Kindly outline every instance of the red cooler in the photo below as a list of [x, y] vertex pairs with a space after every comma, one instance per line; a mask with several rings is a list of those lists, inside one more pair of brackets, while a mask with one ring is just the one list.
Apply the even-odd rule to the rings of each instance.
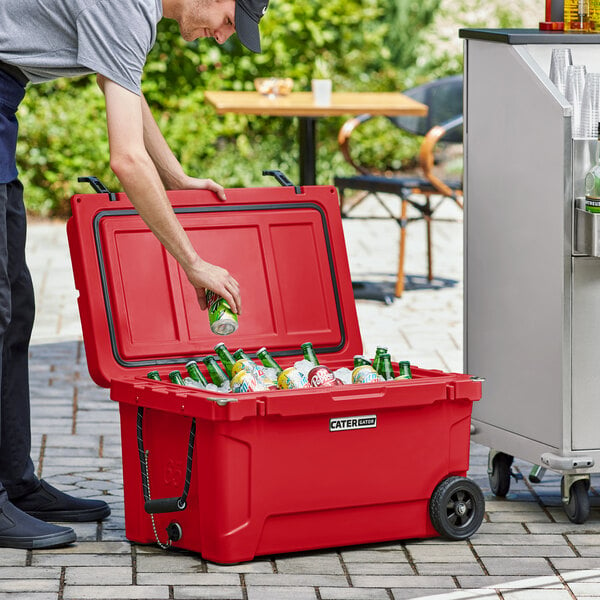
[[[75, 194], [67, 227], [89, 371], [95, 383], [109, 388], [120, 409], [124, 482], [126, 535], [133, 542], [170, 545], [197, 552], [214, 563], [237, 563], [260, 555], [439, 535], [462, 540], [478, 530], [485, 505], [480, 489], [465, 476], [468, 468], [471, 407], [481, 397], [481, 383], [466, 375], [413, 368], [413, 380], [225, 395], [168, 383], [168, 373], [195, 359], [199, 362], [222, 340], [232, 352], [241, 347], [251, 356], [264, 345], [284, 369], [303, 357], [299, 345], [311, 340], [321, 363], [332, 369], [352, 368], [353, 356], [363, 352], [349, 270], [336, 188], [327, 186], [229, 189], [224, 203], [207, 191], [168, 192], [175, 211], [202, 258], [228, 269], [239, 282], [244, 300], [238, 331], [228, 336], [214, 335], [182, 270], [149, 231], [124, 194]], [[146, 373], [158, 369], [163, 382], [147, 380]]]

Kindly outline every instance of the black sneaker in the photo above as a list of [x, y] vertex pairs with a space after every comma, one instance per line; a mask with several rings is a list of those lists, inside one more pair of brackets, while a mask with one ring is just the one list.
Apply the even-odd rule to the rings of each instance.
[[20, 549], [39, 549], [60, 547], [76, 541], [76, 535], [73, 529], [48, 523], [35, 518], [20, 510], [10, 502], [5, 502], [0, 508], [0, 547]]
[[74, 522], [85, 522], [102, 520], [111, 514], [110, 508], [106, 502], [99, 500], [82, 499], [67, 495], [53, 487], [43, 480], [40, 480], [40, 485], [36, 490], [24, 496], [10, 500], [16, 507], [37, 519], [45, 521]]

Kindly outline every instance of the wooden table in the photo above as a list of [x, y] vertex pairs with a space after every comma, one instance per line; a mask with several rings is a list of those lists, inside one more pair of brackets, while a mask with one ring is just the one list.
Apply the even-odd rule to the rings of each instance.
[[316, 119], [322, 117], [352, 115], [366, 113], [389, 116], [423, 116], [427, 114], [427, 106], [397, 92], [332, 92], [331, 104], [327, 106], [316, 106], [311, 92], [294, 92], [286, 96], [271, 98], [252, 91], [208, 91], [204, 93], [208, 102], [215, 107], [218, 114], [232, 113], [284, 117], [297, 117], [299, 121], [300, 185], [314, 185], [316, 181]]

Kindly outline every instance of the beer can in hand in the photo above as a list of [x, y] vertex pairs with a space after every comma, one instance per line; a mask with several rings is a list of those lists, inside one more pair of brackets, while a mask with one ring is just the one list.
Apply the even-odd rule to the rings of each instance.
[[210, 290], [206, 290], [206, 297], [208, 308], [208, 313], [210, 328], [212, 332], [218, 335], [228, 335], [234, 332], [238, 329], [238, 318], [236, 313], [234, 313], [226, 300], [217, 294]]

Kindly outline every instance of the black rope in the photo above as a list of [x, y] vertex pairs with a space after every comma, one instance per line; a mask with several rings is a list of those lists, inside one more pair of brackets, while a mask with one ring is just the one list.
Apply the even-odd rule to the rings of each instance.
[[141, 468], [142, 482], [144, 501], [146, 502], [150, 499], [149, 492], [147, 474], [147, 470], [146, 457], [143, 444], [143, 422], [144, 408], [139, 406], [137, 413], [137, 432], [138, 450]]
[[[145, 502], [150, 502], [150, 497], [147, 458], [143, 443], [143, 426], [144, 408], [139, 406], [137, 414], [137, 434], [138, 450], [141, 468], [143, 494]], [[186, 506], [187, 499], [191, 482], [196, 429], [196, 419], [193, 417], [190, 430], [187, 457], [186, 473], [183, 491], [177, 502], [179, 510], [183, 510]]]

